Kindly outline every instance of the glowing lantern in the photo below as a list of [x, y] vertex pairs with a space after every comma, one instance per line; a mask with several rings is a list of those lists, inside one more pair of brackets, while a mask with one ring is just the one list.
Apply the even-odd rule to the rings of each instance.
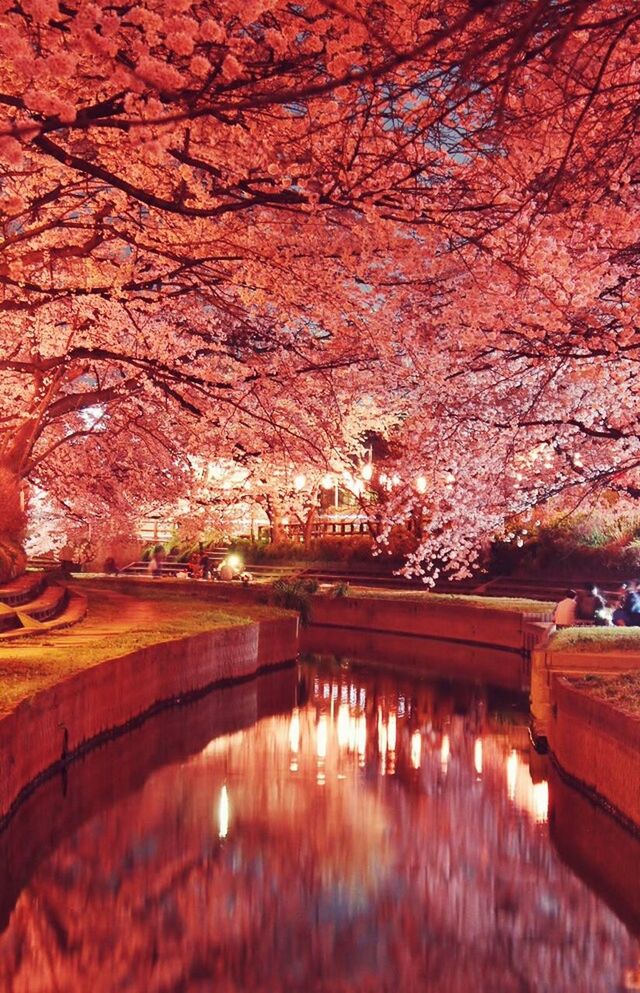
[[299, 491], [304, 488], [306, 482], [306, 478], [303, 472], [295, 475], [293, 482], [294, 488]]
[[415, 484], [417, 492], [421, 494], [425, 493], [427, 489], [427, 481], [425, 475], [421, 475], [417, 477]]

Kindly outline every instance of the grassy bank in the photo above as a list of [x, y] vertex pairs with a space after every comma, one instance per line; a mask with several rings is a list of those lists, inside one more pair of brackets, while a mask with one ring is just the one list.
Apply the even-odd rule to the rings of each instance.
[[519, 613], [546, 614], [553, 610], [555, 603], [516, 597], [497, 597], [461, 594], [446, 594], [407, 590], [387, 590], [353, 586], [349, 586], [348, 596], [400, 600], [407, 602], [446, 604], [458, 604], [477, 607], [483, 609], [493, 609]]
[[622, 711], [640, 718], [640, 672], [634, 672], [611, 676], [587, 675], [571, 681], [572, 685], [612, 704]]
[[599, 653], [615, 653], [626, 652], [638, 654], [640, 664], [640, 628], [608, 627], [579, 627], [557, 631], [550, 640], [549, 647], [551, 651], [557, 651]]
[[146, 584], [81, 581], [76, 586], [88, 599], [87, 618], [78, 625], [15, 642], [7, 641], [0, 648], [0, 714], [12, 709], [18, 702], [70, 675], [109, 659], [158, 643], [167, 642], [206, 631], [246, 624], [262, 619], [283, 616], [284, 612], [276, 608], [246, 603], [223, 603], [192, 586], [183, 590]]

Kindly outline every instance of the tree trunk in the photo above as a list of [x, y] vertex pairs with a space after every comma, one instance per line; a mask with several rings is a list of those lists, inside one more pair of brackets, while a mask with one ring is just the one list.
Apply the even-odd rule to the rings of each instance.
[[275, 543], [281, 541], [283, 536], [281, 520], [280, 510], [275, 501], [269, 497], [266, 503], [266, 512], [268, 517], [270, 528], [270, 537], [271, 543]]
[[13, 469], [0, 462], [0, 582], [5, 582], [24, 573], [26, 566], [26, 557], [23, 546], [25, 536], [26, 516], [21, 505], [21, 481]]
[[313, 526], [314, 526], [317, 514], [317, 508], [314, 504], [307, 513], [303, 528], [303, 542], [306, 548], [308, 547], [313, 538]]

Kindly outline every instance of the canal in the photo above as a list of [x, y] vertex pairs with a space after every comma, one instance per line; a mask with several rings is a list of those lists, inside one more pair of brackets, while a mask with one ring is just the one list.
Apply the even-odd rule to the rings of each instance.
[[315, 660], [211, 693], [197, 702], [165, 711], [117, 740], [101, 746], [34, 791], [0, 835], [0, 989], [5, 993], [189, 993], [245, 991], [301, 993], [413, 993], [604, 993], [640, 989], [638, 883], [640, 843], [561, 780], [545, 759], [529, 751], [526, 698], [485, 686], [410, 677], [329, 660]]

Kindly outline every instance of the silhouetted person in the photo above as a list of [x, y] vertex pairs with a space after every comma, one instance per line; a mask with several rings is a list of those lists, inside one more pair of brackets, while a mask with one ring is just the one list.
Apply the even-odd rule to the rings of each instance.
[[597, 623], [600, 618], [600, 613], [605, 607], [605, 601], [599, 593], [596, 585], [592, 582], [588, 582], [584, 584], [583, 589], [578, 592], [576, 599], [576, 619], [590, 621]]
[[575, 624], [577, 607], [576, 602], [576, 591], [572, 589], [568, 589], [565, 593], [564, 598], [559, 601], [554, 610], [553, 619], [557, 627], [569, 627]]
[[628, 584], [621, 607], [624, 613], [625, 623], [626, 626], [640, 626], [640, 592], [638, 589], [638, 582], [632, 579]]

